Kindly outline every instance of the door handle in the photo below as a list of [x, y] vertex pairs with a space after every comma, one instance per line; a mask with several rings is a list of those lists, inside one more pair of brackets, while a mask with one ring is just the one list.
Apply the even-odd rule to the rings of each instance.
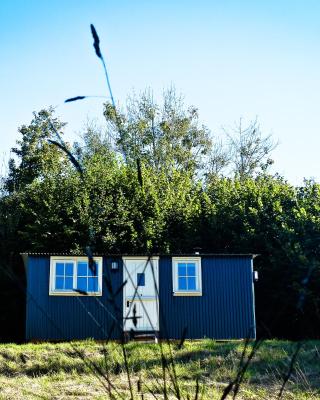
[[130, 302], [131, 301], [127, 300], [127, 309], [130, 305]]

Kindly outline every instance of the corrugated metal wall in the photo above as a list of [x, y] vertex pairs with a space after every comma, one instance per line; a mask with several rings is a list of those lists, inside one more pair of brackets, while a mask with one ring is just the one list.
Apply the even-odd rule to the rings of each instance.
[[160, 299], [160, 329], [162, 337], [180, 338], [185, 328], [187, 329], [187, 338], [201, 338], [205, 337], [219, 339], [226, 339], [255, 338], [254, 296], [253, 289], [252, 260], [248, 257], [206, 257], [202, 256], [202, 296], [173, 296], [172, 275], [172, 264], [171, 257], [164, 257], [160, 259], [159, 271], [160, 275], [159, 295]]
[[[159, 264], [160, 332], [162, 337], [177, 339], [181, 337], [183, 330], [187, 328], [187, 338], [201, 338], [206, 337], [220, 339], [255, 338], [254, 302], [252, 261], [251, 257], [202, 256], [202, 296], [173, 296], [172, 273], [172, 260], [170, 256], [160, 257]], [[119, 339], [121, 335], [123, 308], [122, 290], [116, 297], [114, 303], [111, 301], [110, 288], [103, 282], [103, 295], [97, 298], [89, 296], [49, 296], [50, 256], [29, 256], [27, 271], [27, 279], [28, 291], [27, 297], [26, 340], [65, 340], [91, 338], [104, 339], [111, 333], [111, 339]], [[103, 268], [103, 274], [108, 277], [115, 292], [122, 284], [123, 276], [122, 260], [118, 259], [119, 269], [111, 272], [111, 263], [113, 259], [104, 257]]]
[[[110, 291], [105, 282], [103, 282], [103, 295], [99, 297], [85, 296], [49, 296], [49, 287], [50, 257], [41, 257], [29, 256], [27, 271], [27, 283], [28, 287], [27, 300], [26, 327], [26, 340], [65, 340], [90, 338], [105, 339], [111, 332], [111, 338], [119, 338], [122, 327], [122, 314], [123, 310], [122, 295], [122, 291], [117, 295], [114, 302], [111, 300]], [[103, 266], [103, 273], [111, 283], [114, 292], [119, 288], [122, 283], [123, 276], [122, 271], [122, 262], [119, 263], [119, 269], [115, 271], [111, 271], [111, 265], [112, 259], [104, 259]], [[104, 306], [99, 305], [100, 301]]]

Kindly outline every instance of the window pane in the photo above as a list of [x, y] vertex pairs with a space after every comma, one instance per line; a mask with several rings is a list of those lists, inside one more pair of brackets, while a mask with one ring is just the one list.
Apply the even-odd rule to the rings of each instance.
[[196, 278], [194, 277], [188, 277], [188, 290], [196, 290]]
[[64, 276], [64, 263], [58, 262], [56, 264], [56, 276]]
[[64, 278], [62, 277], [56, 277], [55, 285], [55, 289], [58, 290], [63, 290], [64, 288]]
[[187, 278], [185, 277], [179, 277], [178, 280], [178, 290], [187, 290]]
[[65, 259], [53, 260], [52, 266], [53, 270], [53, 275], [50, 279], [50, 290], [58, 292], [66, 295], [75, 290], [79, 290], [93, 295], [102, 291], [99, 281], [99, 277], [101, 280], [102, 268], [101, 260], [98, 261], [94, 260], [93, 269], [89, 269], [89, 261], [87, 258], [67, 257]]
[[78, 277], [77, 280], [77, 289], [84, 291], [87, 291], [87, 278], [83, 278], [79, 277], [81, 278]]
[[89, 276], [88, 281], [88, 292], [97, 292], [98, 290], [98, 277], [94, 277], [90, 278]]
[[137, 273], [137, 286], [145, 286], [145, 274], [143, 273]]
[[78, 276], [87, 276], [88, 272], [88, 263], [85, 261], [80, 261], [82, 262], [78, 262], [78, 270], [77, 272]]
[[88, 276], [98, 276], [98, 263], [94, 261], [90, 269], [90, 266], [88, 266]]
[[73, 277], [73, 263], [66, 263], [65, 266], [65, 276]]
[[195, 263], [188, 263], [187, 266], [187, 275], [190, 276], [196, 276], [196, 268]]
[[72, 290], [73, 288], [73, 278], [71, 277], [66, 277], [65, 280], [65, 285], [64, 289], [68, 290]]
[[178, 263], [178, 276], [186, 276], [186, 264], [184, 263]]

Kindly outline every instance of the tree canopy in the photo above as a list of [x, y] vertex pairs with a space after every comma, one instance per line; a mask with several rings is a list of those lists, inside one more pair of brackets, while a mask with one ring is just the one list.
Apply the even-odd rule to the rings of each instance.
[[[93, 251], [108, 253], [160, 252], [165, 253], [193, 252], [197, 246], [204, 252], [260, 254], [254, 261], [261, 277], [256, 287], [258, 328], [260, 332], [283, 337], [319, 336], [318, 330], [320, 299], [319, 261], [320, 243], [320, 185], [308, 180], [300, 187], [294, 187], [282, 177], [268, 173], [270, 153], [273, 147], [271, 138], [262, 134], [256, 121], [241, 131], [241, 135], [227, 136], [226, 146], [214, 138], [206, 127], [200, 125], [197, 109], [185, 107], [181, 98], [171, 90], [166, 92], [162, 105], [156, 104], [150, 92], [130, 99], [125, 111], [116, 110], [109, 102], [103, 108], [107, 126], [105, 133], [91, 125], [86, 128], [81, 142], [67, 146], [84, 170], [81, 176], [69, 160], [66, 153], [48, 140], [55, 138], [56, 130], [61, 134], [65, 124], [55, 118], [53, 108], [35, 113], [31, 123], [20, 128], [21, 139], [13, 151], [15, 158], [9, 161], [9, 172], [3, 179], [3, 187], [0, 199], [0, 238], [2, 259], [6, 263], [19, 259], [19, 253], [25, 251], [82, 251], [89, 243]], [[20, 279], [24, 274], [13, 266], [11, 272]], [[3, 275], [0, 285], [7, 286], [7, 278]], [[137, 159], [141, 170], [137, 174]]]

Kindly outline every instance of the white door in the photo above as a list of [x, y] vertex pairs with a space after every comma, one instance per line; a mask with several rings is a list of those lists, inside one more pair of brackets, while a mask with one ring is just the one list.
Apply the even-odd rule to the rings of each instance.
[[159, 305], [157, 293], [159, 285], [158, 270], [158, 258], [154, 257], [148, 260], [148, 257], [123, 258], [123, 276], [126, 283], [124, 287], [124, 305], [123, 309], [124, 315], [124, 330], [129, 331], [132, 329], [140, 331], [159, 331]]

